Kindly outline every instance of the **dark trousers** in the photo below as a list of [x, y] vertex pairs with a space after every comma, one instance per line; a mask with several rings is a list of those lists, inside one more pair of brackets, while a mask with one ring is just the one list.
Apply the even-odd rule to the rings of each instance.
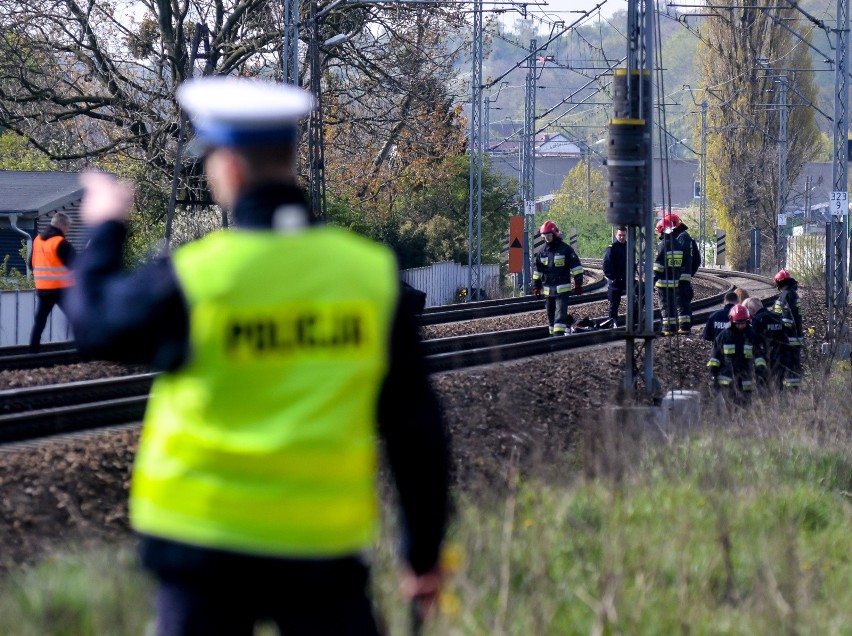
[[657, 287], [661, 307], [662, 321], [662, 331], [665, 333], [674, 333], [677, 329], [677, 288], [669, 287]]
[[274, 623], [282, 636], [378, 636], [379, 632], [367, 594], [368, 570], [365, 564], [353, 558], [332, 561], [327, 565], [318, 562], [276, 565], [274, 560], [252, 564], [250, 559], [241, 565], [237, 560], [218, 569], [208, 567], [202, 576], [200, 572], [159, 577], [156, 593], [157, 636], [252, 636], [256, 622], [262, 620]]
[[34, 322], [30, 337], [29, 349], [31, 353], [38, 353], [40, 347], [41, 335], [47, 323], [48, 318], [54, 306], [58, 305], [64, 314], [63, 290], [59, 289], [53, 289], [49, 290], [36, 290], [37, 304]]
[[622, 297], [625, 293], [625, 287], [609, 284], [608, 287], [608, 317], [617, 321], [621, 301]]
[[798, 345], [796, 346], [788, 346], [784, 362], [785, 369], [782, 384], [782, 388], [793, 389], [797, 388], [801, 385], [802, 373], [802, 363], [801, 361], [802, 347]]
[[677, 289], [678, 323], [678, 329], [681, 331], [690, 331], [692, 320], [692, 314], [691, 305], [694, 295], [694, 291], [691, 283], [687, 282], [680, 282]]
[[749, 405], [752, 400], [753, 390], [743, 390], [742, 381], [740, 378], [736, 378], [729, 386], [720, 386], [715, 380], [713, 384], [716, 395], [721, 399], [722, 404], [735, 407], [744, 407]]
[[570, 293], [564, 293], [553, 296], [545, 296], [545, 303], [548, 322], [551, 335], [565, 335], [569, 327], [569, 318], [567, 310]]

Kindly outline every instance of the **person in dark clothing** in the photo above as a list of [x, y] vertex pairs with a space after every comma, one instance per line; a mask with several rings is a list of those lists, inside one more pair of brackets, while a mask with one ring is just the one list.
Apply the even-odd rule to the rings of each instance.
[[750, 325], [750, 317], [747, 309], [742, 305], [735, 305], [730, 311], [730, 325], [718, 335], [714, 341], [711, 357], [707, 365], [712, 377], [713, 385], [726, 401], [738, 406], [745, 406], [750, 400], [755, 387], [756, 375], [766, 373], [766, 361], [760, 338]]
[[730, 319], [729, 317], [730, 311], [735, 304], [738, 304], [736, 292], [732, 291], [725, 294], [723, 308], [712, 313], [708, 318], [703, 333], [703, 339], [708, 341], [713, 342], [718, 334], [729, 326]]
[[686, 335], [690, 334], [692, 321], [691, 304], [693, 297], [692, 279], [693, 259], [692, 239], [688, 233], [688, 228], [676, 214], [666, 214], [662, 220], [662, 238], [658, 247], [657, 256], [653, 267], [655, 286], [659, 292], [662, 312], [662, 331], [665, 336], [677, 334]]
[[785, 269], [781, 269], [774, 277], [775, 283], [780, 293], [773, 306], [773, 311], [783, 322], [789, 345], [785, 363], [786, 368], [784, 373], [783, 386], [790, 389], [796, 389], [801, 385], [802, 373], [801, 353], [804, 342], [804, 334], [801, 311], [801, 301], [797, 292], [798, 288], [798, 283]]
[[751, 325], [760, 338], [766, 355], [767, 367], [767, 373], [758, 379], [765, 378], [765, 383], [766, 388], [781, 390], [783, 386], [784, 374], [786, 366], [785, 362], [789, 353], [789, 342], [782, 320], [766, 308], [759, 299], [750, 297], [745, 300], [743, 304], [748, 310], [751, 317]]
[[66, 234], [70, 231], [71, 221], [68, 215], [62, 212], [56, 212], [52, 218], [50, 225], [34, 239], [29, 264], [33, 274], [36, 291], [37, 303], [33, 326], [30, 336], [29, 349], [30, 353], [38, 353], [40, 349], [41, 337], [52, 309], [57, 305], [65, 313], [64, 301], [65, 291], [74, 284], [72, 268], [76, 255], [75, 247], [66, 239]]
[[574, 295], [582, 295], [584, 270], [579, 258], [573, 248], [563, 241], [557, 225], [552, 221], [545, 221], [536, 235], [544, 236], [545, 244], [535, 258], [535, 270], [533, 274], [534, 295], [539, 296], [543, 293], [546, 300], [546, 310], [550, 334], [554, 336], [567, 335], [569, 326], [567, 308], [572, 288]]
[[421, 290], [414, 287], [402, 280], [401, 284], [402, 298], [402, 302], [406, 304], [411, 312], [416, 316], [421, 316], [425, 309], [427, 294]]
[[[299, 88], [242, 78], [210, 77], [183, 82], [177, 99], [194, 124], [194, 151], [201, 153], [213, 200], [231, 210], [237, 228], [213, 233], [133, 271], [121, 267], [133, 190], [103, 174], [84, 174], [83, 219], [96, 226], [88, 249], [79, 259], [78, 282], [67, 303], [80, 350], [88, 356], [150, 365], [162, 371], [151, 392], [133, 472], [130, 499], [130, 523], [141, 538], [141, 563], [155, 574], [158, 635], [252, 635], [256, 619], [272, 620], [282, 634], [378, 634], [368, 593], [368, 567], [362, 555], [371, 547], [377, 526], [377, 463], [381, 439], [398, 492], [407, 569], [403, 587], [421, 614], [434, 607], [444, 578], [438, 558], [448, 518], [448, 441], [438, 402], [428, 382], [415, 321], [402, 297], [396, 261], [389, 249], [350, 232], [314, 223], [297, 180], [294, 163], [298, 121], [311, 110], [312, 98]], [[318, 243], [335, 257], [317, 260]]]
[[603, 259], [603, 270], [608, 286], [608, 315], [617, 325], [618, 314], [622, 296], [626, 293], [626, 283], [627, 251], [626, 246], [627, 230], [626, 226], [618, 226], [615, 235], [615, 241], [606, 249]]

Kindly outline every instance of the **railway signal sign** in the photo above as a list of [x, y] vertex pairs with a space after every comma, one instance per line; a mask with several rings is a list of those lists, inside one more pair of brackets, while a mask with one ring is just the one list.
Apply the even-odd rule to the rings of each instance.
[[524, 261], [523, 255], [524, 235], [524, 224], [525, 218], [521, 216], [513, 216], [508, 220], [510, 221], [509, 236], [509, 273], [522, 273]]
[[848, 192], [844, 191], [833, 191], [830, 198], [831, 204], [831, 216], [847, 216], [849, 212], [848, 201]]

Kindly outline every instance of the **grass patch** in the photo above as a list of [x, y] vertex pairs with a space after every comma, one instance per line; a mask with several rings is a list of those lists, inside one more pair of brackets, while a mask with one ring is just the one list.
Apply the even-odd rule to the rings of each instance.
[[[789, 425], [773, 411], [755, 408], [750, 420], [722, 429], [705, 427], [702, 434], [645, 449], [616, 480], [603, 475], [589, 480], [575, 475], [559, 484], [507, 468], [506, 484], [491, 484], [488, 490], [459, 493], [449, 552], [455, 571], [442, 598], [440, 613], [425, 625], [426, 635], [716, 634], [787, 634], [852, 635], [852, 459], [848, 425], [835, 426]], [[137, 569], [132, 549], [124, 546], [63, 554], [0, 578], [0, 635], [143, 635], [151, 619], [149, 580]], [[394, 519], [388, 518], [376, 551], [373, 586], [376, 604], [390, 634], [408, 634], [409, 609], [398, 591], [399, 564]], [[266, 626], [257, 633], [271, 636], [277, 632]]]
[[448, 590], [445, 611], [430, 624], [431, 634], [852, 634], [852, 465], [847, 447], [821, 449], [792, 436], [753, 436], [727, 430], [657, 447], [643, 457], [640, 465], [617, 483], [601, 479], [581, 481], [565, 488], [529, 478], [510, 483], [502, 503], [483, 506], [475, 495], [462, 495], [452, 537], [465, 557]]
[[142, 635], [151, 619], [151, 609], [149, 580], [135, 567], [135, 552], [131, 546], [104, 546], [90, 549], [73, 549], [44, 560], [36, 566], [9, 573], [0, 578], [0, 634], [19, 636], [71, 636]]

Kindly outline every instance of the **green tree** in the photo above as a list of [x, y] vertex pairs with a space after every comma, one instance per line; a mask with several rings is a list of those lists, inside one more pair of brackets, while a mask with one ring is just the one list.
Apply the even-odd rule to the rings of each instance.
[[55, 165], [48, 157], [31, 146], [25, 137], [7, 130], [0, 137], [0, 170], [43, 171], [55, 169]]
[[[469, 254], [469, 155], [462, 154], [446, 158], [444, 169], [446, 177], [443, 181], [434, 183], [426, 187], [414, 187], [401, 201], [400, 207], [408, 223], [404, 229], [409, 233], [417, 234], [422, 233], [425, 244], [424, 255], [426, 262], [420, 264], [450, 260], [466, 264]], [[481, 232], [480, 239], [481, 259], [482, 263], [497, 263], [502, 247], [502, 236], [508, 229], [508, 218], [519, 206], [517, 184], [492, 169], [489, 158], [485, 156], [481, 184]]]
[[[402, 268], [425, 266], [433, 262], [450, 261], [467, 263], [469, 252], [469, 154], [458, 154], [444, 159], [437, 168], [442, 178], [427, 184], [409, 180], [401, 184], [400, 192], [390, 214], [380, 215], [365, 209], [352, 199], [346, 201], [335, 198], [328, 208], [331, 222], [357, 231], [389, 245], [396, 251]], [[516, 183], [491, 168], [490, 161], [486, 156], [482, 175], [481, 262], [486, 263], [497, 263], [502, 247], [502, 236], [508, 229], [508, 218], [519, 206]]]
[[567, 240], [569, 228], [577, 229], [578, 241], [577, 250], [580, 257], [595, 258], [602, 258], [605, 249], [610, 244], [612, 235], [611, 226], [607, 223], [605, 214], [607, 193], [605, 180], [603, 175], [583, 162], [574, 167], [565, 178], [547, 214], [537, 214], [536, 223], [540, 225], [547, 219], [554, 220]]
[[777, 102], [776, 90], [779, 75], [786, 74], [788, 86], [787, 156], [786, 161], [787, 183], [794, 183], [807, 162], [817, 155], [821, 143], [813, 109], [806, 103], [817, 98], [812, 73], [784, 70], [812, 68], [809, 50], [789, 32], [797, 26], [795, 10], [760, 1], [761, 8], [751, 5], [733, 9], [718, 0], [709, 0], [707, 5], [714, 24], [702, 41], [699, 52], [706, 97], [709, 105], [707, 155], [708, 175], [707, 196], [716, 213], [718, 226], [726, 230], [728, 263], [734, 269], [745, 269], [748, 263], [750, 229], [756, 226], [766, 238], [764, 261], [774, 263], [778, 238], [776, 221], [779, 181], [779, 146], [777, 142], [780, 108], [766, 107], [767, 102]]
[[[36, 0], [0, 0], [0, 125], [21, 134], [38, 150], [73, 169], [93, 164], [133, 178], [137, 185], [137, 210], [149, 215], [141, 225], [146, 230], [161, 222], [171, 190], [181, 120], [175, 101], [175, 88], [205, 65], [213, 74], [280, 78], [285, 5], [269, 0], [153, 0], [117, 4], [111, 0], [59, 0], [47, 3]], [[371, 5], [320, 0], [315, 7], [323, 17], [317, 26], [328, 190], [335, 198], [356, 198], [359, 212], [391, 218], [399, 190], [408, 179], [428, 184], [442, 177], [434, 169], [444, 157], [464, 151], [461, 109], [454, 98], [455, 63], [466, 49], [465, 38], [469, 27], [463, 10], [455, 6]], [[207, 200], [206, 184], [197, 163], [186, 161], [181, 165], [178, 200]], [[307, 61], [312, 28], [300, 28], [300, 84], [308, 89], [315, 78]], [[199, 50], [205, 57], [191, 62], [194, 40], [205, 34]], [[334, 47], [321, 44], [337, 34], [346, 36]], [[307, 161], [300, 162], [300, 176], [307, 177]], [[309, 6], [305, 1], [299, 13], [306, 18]], [[116, 8], [123, 4], [134, 6], [130, 12]]]

